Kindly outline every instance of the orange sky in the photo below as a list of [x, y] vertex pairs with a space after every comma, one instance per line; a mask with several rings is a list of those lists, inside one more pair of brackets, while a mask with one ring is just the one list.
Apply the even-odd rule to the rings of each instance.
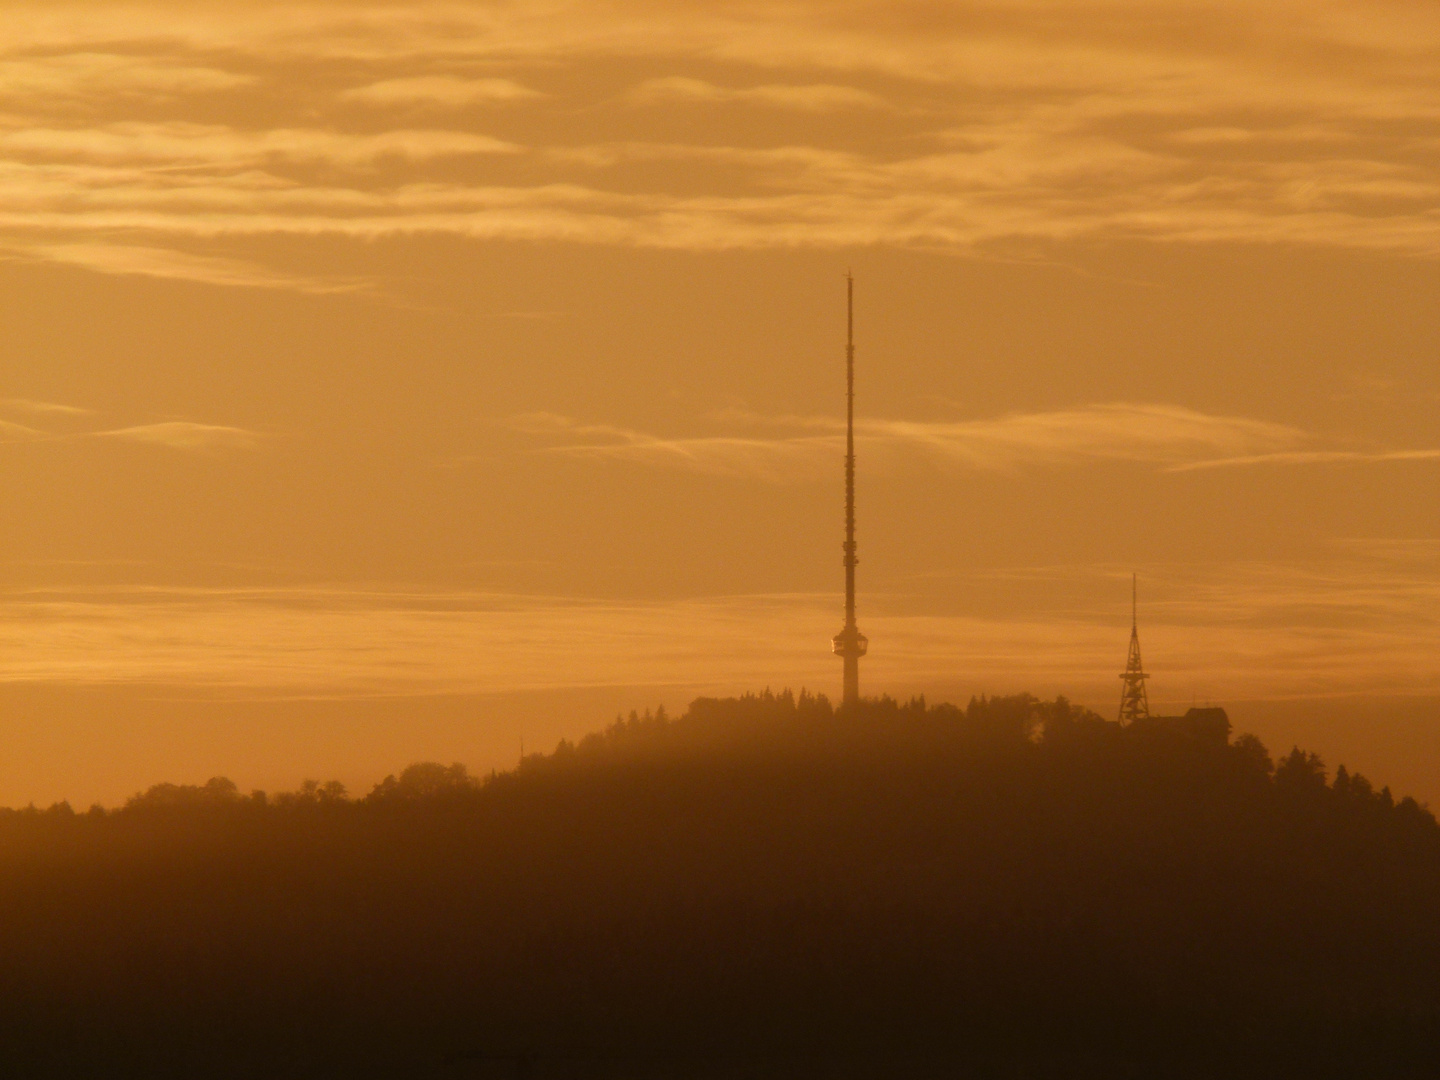
[[1440, 431], [1440, 8], [1417, 2], [934, 2], [62, 3], [0, 2], [0, 536], [0, 802], [116, 800], [158, 779], [282, 787], [335, 774], [358, 788], [422, 755], [487, 767], [602, 723], [616, 709], [772, 685], [838, 686], [840, 483], [845, 268], [858, 278], [861, 626], [872, 642], [861, 672], [868, 693], [1064, 692], [1111, 714], [1128, 632], [1128, 574], [1139, 570], [1152, 703], [1219, 702], [1273, 743], [1294, 739], [1440, 803]]

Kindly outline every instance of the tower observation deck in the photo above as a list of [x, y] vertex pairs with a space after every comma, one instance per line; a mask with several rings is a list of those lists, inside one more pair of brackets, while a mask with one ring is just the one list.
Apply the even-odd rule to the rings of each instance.
[[859, 631], [856, 621], [856, 598], [855, 569], [858, 563], [855, 529], [855, 483], [854, 394], [853, 276], [847, 273], [847, 414], [845, 476], [846, 485], [844, 558], [846, 595], [844, 629], [833, 638], [833, 652], [844, 661], [842, 704], [854, 704], [860, 700], [858, 662], [867, 652], [869, 640]]

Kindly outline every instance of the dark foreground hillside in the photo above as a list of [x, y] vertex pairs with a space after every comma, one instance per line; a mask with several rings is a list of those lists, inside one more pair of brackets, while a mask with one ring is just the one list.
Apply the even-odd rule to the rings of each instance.
[[157, 787], [116, 812], [0, 812], [0, 1063], [6, 1075], [367, 1076], [825, 1076], [1129, 1077], [1433, 1076], [1440, 1046], [1440, 829], [1426, 810], [1297, 751], [1274, 766], [1260, 743], [1165, 723], [1124, 729], [1066, 705], [1018, 698], [936, 707], [879, 702], [837, 713], [822, 698], [771, 696], [696, 702], [682, 719], [638, 718], [481, 783], [457, 767], [417, 766], [352, 802], [336, 784], [267, 799], [218, 780], [203, 788]]

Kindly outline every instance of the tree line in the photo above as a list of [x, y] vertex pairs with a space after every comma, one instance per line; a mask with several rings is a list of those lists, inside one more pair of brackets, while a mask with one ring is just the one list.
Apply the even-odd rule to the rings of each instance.
[[838, 709], [820, 694], [768, 693], [694, 701], [681, 716], [635, 712], [599, 732], [479, 778], [460, 765], [415, 764], [355, 798], [334, 781], [267, 796], [218, 778], [200, 786], [158, 784], [113, 810], [5, 810], [0, 824], [0, 1057], [36, 1075], [91, 1075], [122, 1063], [153, 1075], [494, 1075], [795, 1075], [797, 1062], [830, 1062], [832, 1075], [888, 1075], [899, 1061], [914, 1075], [1429, 1075], [1440, 1024], [1440, 828], [1426, 807], [1296, 747], [1276, 761], [1254, 736], [1198, 740], [1180, 724], [1118, 726], [1061, 698], [991, 697], [959, 705], [880, 699]]

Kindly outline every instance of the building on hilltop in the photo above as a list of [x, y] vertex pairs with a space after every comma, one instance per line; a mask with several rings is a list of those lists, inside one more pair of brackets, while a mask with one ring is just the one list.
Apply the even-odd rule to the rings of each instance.
[[1231, 726], [1226, 709], [1218, 707], [1193, 707], [1181, 716], [1148, 715], [1133, 722], [1131, 726], [1136, 732], [1145, 732], [1178, 737], [1201, 744], [1226, 745], [1229, 740]]
[[1147, 684], [1148, 674], [1143, 670], [1138, 635], [1138, 575], [1132, 575], [1132, 629], [1126, 669], [1122, 676], [1122, 695], [1118, 721], [1138, 731], [1177, 736], [1197, 742], [1224, 745], [1228, 743], [1231, 727], [1226, 711], [1219, 707], [1193, 707], [1181, 716], [1152, 715], [1149, 710]]

